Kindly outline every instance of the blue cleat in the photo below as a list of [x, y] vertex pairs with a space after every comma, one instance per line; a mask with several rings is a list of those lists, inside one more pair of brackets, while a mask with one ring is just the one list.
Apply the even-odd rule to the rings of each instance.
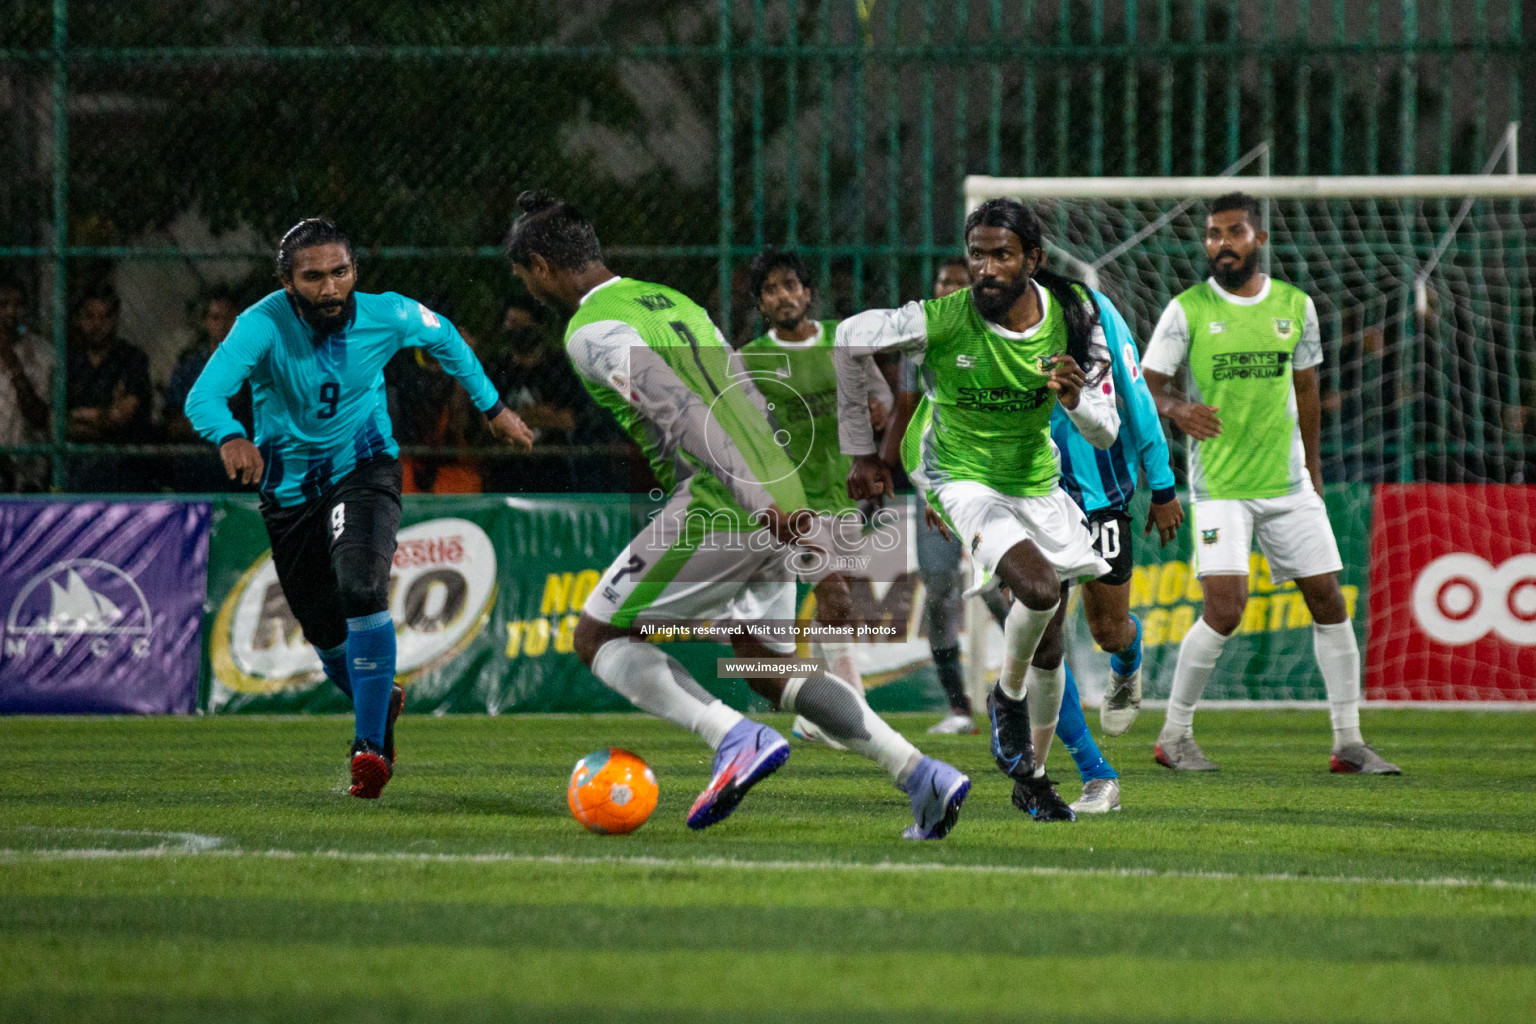
[[904, 788], [910, 798], [915, 822], [903, 831], [903, 838], [917, 840], [941, 839], [950, 832], [958, 820], [960, 808], [970, 789], [970, 779], [948, 763], [924, 756], [911, 773]]
[[744, 719], [729, 731], [716, 752], [713, 775], [709, 785], [694, 802], [686, 820], [689, 827], [696, 830], [710, 826], [728, 817], [754, 785], [774, 772], [786, 762], [790, 753], [789, 743], [771, 727]]

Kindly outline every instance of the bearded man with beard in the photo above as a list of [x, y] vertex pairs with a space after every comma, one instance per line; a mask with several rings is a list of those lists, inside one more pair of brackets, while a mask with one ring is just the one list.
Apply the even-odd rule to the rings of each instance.
[[[395, 756], [393, 729], [405, 695], [394, 683], [395, 633], [389, 606], [389, 581], [401, 511], [402, 472], [386, 406], [384, 367], [401, 348], [423, 347], [464, 387], [498, 439], [527, 448], [533, 436], [518, 416], [504, 405], [474, 354], [452, 324], [420, 303], [395, 293], [370, 294], [356, 291], [357, 265], [350, 240], [327, 218], [307, 218], [290, 229], [277, 247], [276, 270], [281, 287], [242, 313], [190, 389], [184, 412], [200, 436], [218, 445], [227, 476], [243, 484], [259, 483], [260, 509], [271, 543], [277, 576], [290, 609], [318, 654], [325, 673], [354, 702], [356, 726], [350, 757], [351, 796], [376, 799], [392, 775]], [[228, 401], [248, 380], [252, 387], [254, 441], [230, 412]]]
[[1000, 680], [988, 699], [992, 752], [999, 767], [1014, 781], [1013, 804], [1038, 821], [1075, 820], [1044, 768], [1065, 689], [1062, 630], [1066, 585], [1110, 573], [1111, 565], [1095, 551], [1085, 516], [1061, 486], [1058, 452], [1051, 439], [1051, 415], [1058, 402], [1085, 439], [1097, 450], [1113, 446], [1120, 423], [1101, 313], [1109, 301], [1082, 284], [1046, 269], [1041, 226], [1035, 214], [1014, 199], [993, 199], [974, 209], [965, 222], [965, 244], [972, 285], [937, 299], [857, 314], [839, 325], [836, 342], [841, 450], [854, 458], [847, 489], [853, 499], [894, 495], [890, 471], [877, 455], [866, 409], [867, 362], [882, 350], [901, 351], [916, 364], [923, 397], [907, 428], [902, 454], [909, 477], [971, 556], [976, 575], [972, 594], [1001, 583], [1013, 598], [1005, 626], [1005, 659]]
[[[1294, 580], [1313, 618], [1313, 647], [1329, 699], [1333, 739], [1330, 768], [1335, 773], [1400, 774], [1364, 742], [1359, 724], [1360, 662], [1357, 642], [1337, 577], [1343, 564], [1321, 494], [1319, 366], [1323, 360], [1316, 304], [1302, 291], [1256, 270], [1266, 241], [1258, 200], [1243, 193], [1228, 193], [1211, 203], [1204, 238], [1210, 277], [1173, 298], [1157, 324], [1141, 365], [1160, 414], [1176, 423], [1190, 438], [1188, 457], [1194, 531], [1194, 565], [1202, 587], [1203, 613], [1181, 641], [1165, 722], [1154, 750], [1157, 762], [1176, 771], [1217, 769], [1194, 742], [1193, 713], [1226, 643], [1241, 622], [1248, 597], [1250, 547], [1255, 536], [1268, 561], [1273, 584]], [[1188, 364], [1187, 400], [1172, 391], [1172, 378]]]

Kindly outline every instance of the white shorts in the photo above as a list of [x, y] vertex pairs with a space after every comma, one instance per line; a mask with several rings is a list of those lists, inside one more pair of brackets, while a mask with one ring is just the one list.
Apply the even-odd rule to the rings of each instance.
[[1059, 486], [1050, 495], [1031, 497], [1009, 496], [973, 480], [942, 483], [929, 492], [929, 497], [971, 557], [974, 576], [971, 594], [990, 584], [1002, 555], [1022, 541], [1032, 541], [1064, 582], [1096, 578], [1112, 570], [1110, 565], [1095, 552], [1084, 513]]
[[[765, 531], [700, 530], [697, 517], [689, 530], [685, 519], [691, 498], [684, 487], [615, 558], [585, 602], [584, 613], [623, 630], [649, 625], [696, 625], [707, 620], [712, 626], [749, 625], [766, 619], [791, 624], [796, 618], [796, 566], [802, 560]], [[794, 653], [794, 639], [770, 639], [758, 633], [754, 637], [775, 653]]]
[[1249, 556], [1254, 535], [1269, 564], [1271, 579], [1275, 584], [1341, 571], [1342, 561], [1324, 502], [1316, 492], [1309, 489], [1298, 494], [1266, 499], [1207, 499], [1193, 502], [1193, 550], [1196, 575], [1250, 575]]

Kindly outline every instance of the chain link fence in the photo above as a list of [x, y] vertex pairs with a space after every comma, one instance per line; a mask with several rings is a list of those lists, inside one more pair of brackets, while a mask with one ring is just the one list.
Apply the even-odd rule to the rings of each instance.
[[[175, 421], [175, 386], [208, 343], [210, 304], [251, 302], [274, 286], [270, 255], [282, 230], [303, 216], [327, 213], [361, 245], [362, 288], [399, 291], [441, 308], [474, 337], [483, 359], [517, 400], [547, 405], [529, 341], [537, 331], [556, 362], [559, 324], [506, 306], [517, 294], [498, 247], [519, 190], [544, 187], [576, 202], [596, 221], [615, 270], [675, 285], [705, 304], [729, 336], [741, 340], [759, 329], [743, 268], [768, 243], [798, 247], [813, 267], [823, 317], [920, 296], [938, 260], [958, 249], [964, 175], [1212, 175], [1260, 142], [1271, 142], [1273, 174], [1473, 173], [1536, 79], [1517, 0], [1263, 0], [962, 0], [698, 0], [654, 3], [343, 0], [324, 6], [210, 0], [11, 0], [0, 15], [0, 345], [20, 354], [0, 365], [0, 484], [8, 489], [187, 490], [220, 484], [211, 448], [186, 442]], [[644, 487], [630, 472], [623, 440], [595, 415], [550, 419], [531, 458], [484, 449], [485, 438], [429, 402], [429, 415], [396, 412], [399, 436], [424, 467], [474, 466], [463, 486], [539, 491]], [[143, 356], [98, 362], [103, 319]], [[432, 367], [404, 368], [396, 389], [420, 388]], [[23, 377], [43, 409], [21, 395]]]

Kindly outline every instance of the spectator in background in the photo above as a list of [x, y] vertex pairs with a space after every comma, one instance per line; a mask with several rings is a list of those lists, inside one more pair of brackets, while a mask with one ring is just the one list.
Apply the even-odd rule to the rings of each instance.
[[[451, 448], [493, 443], [483, 414], [475, 409], [468, 394], [425, 348], [402, 348], [387, 365], [385, 371], [391, 416], [398, 441], [405, 445]], [[401, 455], [404, 493], [480, 493], [484, 488], [484, 473], [478, 460], [456, 456]], [[456, 316], [451, 301], [438, 296], [428, 306], [457, 325], [466, 345], [477, 354], [480, 347], [475, 336]]]
[[[171, 371], [164, 395], [165, 440], [176, 443], [198, 443], [200, 451], [195, 454], [178, 455], [168, 463], [168, 479], [177, 492], [222, 492], [237, 490], [239, 486], [228, 479], [217, 453], [207, 450], [185, 415], [184, 407], [188, 393], [213, 353], [229, 334], [240, 308], [235, 293], [225, 286], [219, 285], [205, 290], [198, 304], [197, 336], [193, 344], [181, 353]], [[229, 402], [230, 411], [250, 436], [254, 436], [251, 388], [248, 381]]]
[[502, 347], [487, 369], [503, 400], [535, 433], [532, 454], [500, 462], [494, 481], [494, 490], [525, 492], [563, 492], [604, 489], [597, 481], [612, 473], [602, 456], [578, 456], [540, 452], [541, 447], [607, 443], [615, 438], [614, 422], [591, 398], [562, 352], [553, 348], [546, 332], [541, 308], [528, 299], [512, 299], [505, 305], [501, 321]]
[[[104, 281], [89, 287], [77, 300], [71, 314], [67, 368], [67, 438], [76, 443], [143, 443], [148, 440], [152, 402], [147, 353], [117, 335], [121, 301], [112, 286]], [[145, 490], [154, 486], [142, 461], [104, 456], [75, 456], [68, 461], [68, 489], [75, 491]]]
[[[45, 443], [49, 440], [49, 397], [51, 385], [52, 354], [48, 346], [27, 325], [28, 295], [20, 279], [0, 276], [0, 446]], [[45, 489], [48, 483], [48, 460], [41, 456], [0, 454], [0, 492], [37, 491]]]

